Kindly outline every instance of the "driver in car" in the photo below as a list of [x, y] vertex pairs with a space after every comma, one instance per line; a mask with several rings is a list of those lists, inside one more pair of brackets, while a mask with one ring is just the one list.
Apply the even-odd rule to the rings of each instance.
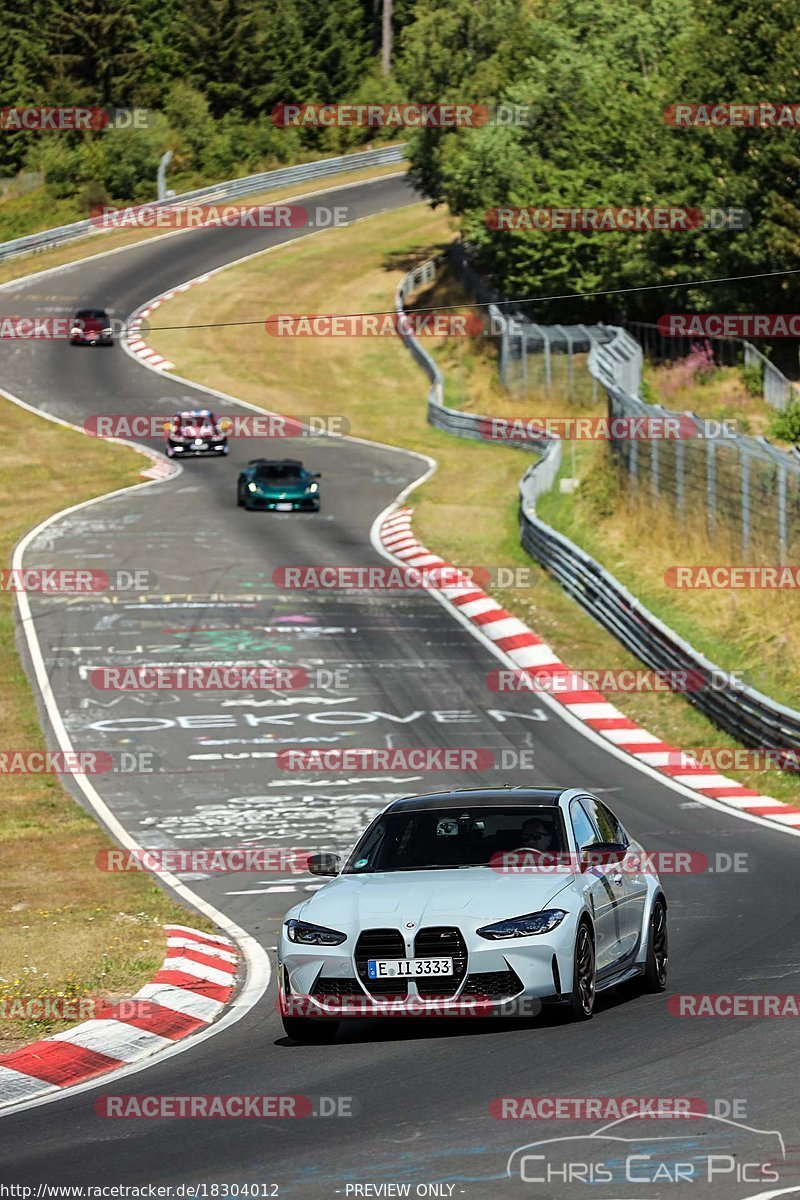
[[550, 851], [553, 847], [553, 841], [552, 832], [540, 818], [528, 818], [522, 824], [520, 850], [532, 850], [540, 852]]

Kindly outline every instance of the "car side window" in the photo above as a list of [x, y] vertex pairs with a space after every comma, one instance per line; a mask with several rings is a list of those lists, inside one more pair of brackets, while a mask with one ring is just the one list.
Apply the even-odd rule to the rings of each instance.
[[629, 840], [621, 824], [607, 806], [601, 801], [588, 797], [584, 797], [581, 802], [589, 813], [600, 832], [601, 842], [627, 844]]
[[594, 845], [602, 840], [599, 832], [587, 814], [580, 801], [574, 799], [570, 805], [570, 817], [577, 847], [579, 850], [586, 846]]

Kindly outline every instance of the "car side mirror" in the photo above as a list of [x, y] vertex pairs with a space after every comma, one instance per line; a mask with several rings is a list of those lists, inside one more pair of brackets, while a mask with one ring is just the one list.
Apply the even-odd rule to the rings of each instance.
[[317, 479], [321, 478], [321, 473], [313, 473], [312, 477], [316, 479]]
[[162, 426], [164, 432], [169, 433], [172, 427], [170, 422], [165, 421]]
[[603, 842], [582, 846], [580, 852], [580, 868], [582, 873], [592, 867], [609, 865], [622, 862], [628, 850], [627, 844], [613, 842]]
[[339, 872], [341, 861], [340, 856], [336, 854], [325, 852], [314, 854], [309, 856], [307, 863], [308, 872], [313, 875], [320, 876], [336, 876]]

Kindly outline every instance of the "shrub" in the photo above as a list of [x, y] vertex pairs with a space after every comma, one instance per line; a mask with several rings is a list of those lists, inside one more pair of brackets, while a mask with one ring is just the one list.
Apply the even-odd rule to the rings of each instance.
[[768, 429], [768, 434], [785, 441], [800, 444], [800, 398], [791, 401], [784, 410], [778, 412], [771, 422]]

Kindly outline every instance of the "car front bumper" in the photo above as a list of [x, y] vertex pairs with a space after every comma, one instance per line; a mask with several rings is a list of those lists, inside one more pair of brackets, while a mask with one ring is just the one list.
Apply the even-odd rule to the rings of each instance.
[[423, 1016], [535, 1016], [544, 1002], [560, 1001], [572, 988], [575, 921], [569, 918], [548, 935], [491, 942], [462, 930], [467, 947], [466, 965], [457, 983], [450, 977], [442, 979], [440, 991], [432, 995], [433, 981], [426, 982], [426, 994], [422, 994], [415, 980], [401, 981], [393, 990], [371, 991], [359, 973], [359, 964], [354, 956], [355, 937], [336, 947], [301, 947], [282, 936], [278, 952], [278, 973], [281, 1009], [286, 1014], [338, 1019], [372, 1016], [384, 1017]]
[[289, 509], [278, 509], [278, 506], [291, 505], [291, 511], [307, 511], [312, 512], [319, 510], [320, 503], [318, 495], [297, 497], [278, 498], [266, 497], [248, 492], [245, 501], [245, 505], [248, 509], [270, 511], [290, 511]]
[[168, 442], [167, 453], [170, 457], [174, 456], [182, 458], [204, 456], [220, 457], [228, 453], [227, 442], [205, 442], [199, 446], [181, 443]]

